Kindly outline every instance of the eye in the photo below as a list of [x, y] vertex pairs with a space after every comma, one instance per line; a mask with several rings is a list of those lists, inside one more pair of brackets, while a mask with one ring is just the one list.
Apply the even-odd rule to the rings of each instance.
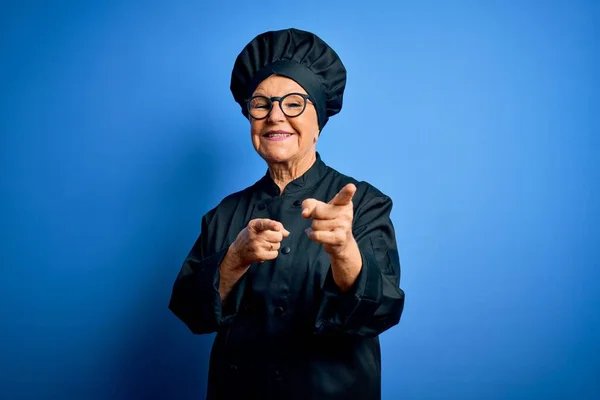
[[250, 101], [250, 108], [259, 110], [260, 109], [269, 109], [269, 103], [266, 99], [262, 98], [255, 98]]
[[296, 95], [291, 95], [287, 97], [286, 98], [284, 102], [284, 106], [289, 109], [300, 109], [304, 107], [304, 98], [300, 96]]

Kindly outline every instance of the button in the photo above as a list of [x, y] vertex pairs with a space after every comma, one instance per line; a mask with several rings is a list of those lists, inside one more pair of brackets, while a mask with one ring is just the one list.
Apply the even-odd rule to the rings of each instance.
[[274, 315], [278, 317], [283, 315], [284, 313], [284, 309], [281, 307], [276, 307], [274, 311]]
[[294, 206], [298, 206], [298, 207], [302, 205], [302, 201], [300, 200], [295, 200], [293, 203]]
[[235, 364], [229, 364], [229, 367], [231, 371], [236, 371], [238, 370], [238, 366]]
[[261, 203], [258, 205], [258, 209], [261, 211], [265, 210], [266, 209], [266, 205], [265, 203]]
[[285, 246], [281, 249], [281, 253], [283, 254], [287, 254], [290, 253], [291, 249], [290, 247], [286, 246]]

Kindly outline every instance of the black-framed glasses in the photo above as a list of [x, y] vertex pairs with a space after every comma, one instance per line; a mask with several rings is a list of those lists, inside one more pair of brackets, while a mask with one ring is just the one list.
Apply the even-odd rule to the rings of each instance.
[[280, 108], [285, 115], [290, 118], [297, 117], [305, 111], [308, 99], [312, 101], [309, 95], [298, 93], [290, 93], [280, 97], [268, 97], [260, 95], [254, 96], [247, 100], [247, 108], [248, 112], [252, 118], [259, 120], [267, 118], [272, 110], [274, 101], [278, 101]]

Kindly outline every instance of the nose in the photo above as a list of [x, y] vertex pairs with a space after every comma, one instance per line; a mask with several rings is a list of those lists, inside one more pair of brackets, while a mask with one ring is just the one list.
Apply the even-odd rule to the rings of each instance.
[[272, 104], [273, 104], [271, 111], [269, 114], [268, 119], [269, 122], [280, 122], [285, 120], [285, 114], [283, 113], [278, 100], [274, 100]]

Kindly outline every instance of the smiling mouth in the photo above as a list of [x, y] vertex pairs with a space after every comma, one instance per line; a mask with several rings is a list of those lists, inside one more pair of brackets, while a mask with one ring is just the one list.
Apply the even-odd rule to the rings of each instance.
[[292, 136], [292, 134], [287, 132], [277, 131], [279, 132], [267, 132], [267, 133], [263, 135], [263, 137], [268, 138], [283, 138], [287, 137]]

